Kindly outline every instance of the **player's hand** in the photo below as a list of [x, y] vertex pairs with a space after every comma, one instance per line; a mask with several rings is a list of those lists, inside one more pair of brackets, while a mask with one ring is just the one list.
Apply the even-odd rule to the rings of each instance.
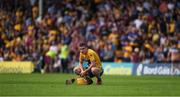
[[87, 75], [87, 71], [86, 70], [81, 72], [81, 76], [86, 76]]

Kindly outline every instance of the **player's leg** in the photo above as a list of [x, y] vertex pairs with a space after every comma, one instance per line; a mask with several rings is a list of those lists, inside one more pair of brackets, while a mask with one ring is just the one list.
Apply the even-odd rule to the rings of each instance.
[[93, 67], [92, 66], [91, 71], [93, 74], [93, 76], [94, 74], [97, 79], [97, 83], [95, 84], [100, 85], [102, 84], [101, 74], [102, 75], [103, 74], [103, 70], [99, 68], [95, 67]]
[[78, 66], [76, 67], [75, 67], [73, 71], [74, 71], [75, 74], [80, 75], [81, 71], [80, 67]]

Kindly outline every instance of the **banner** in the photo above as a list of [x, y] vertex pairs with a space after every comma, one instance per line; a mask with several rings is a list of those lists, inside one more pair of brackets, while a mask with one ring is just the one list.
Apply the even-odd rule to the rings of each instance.
[[139, 75], [137, 76], [144, 75], [180, 75], [180, 64], [178, 65], [179, 64], [164, 63], [156, 63], [152, 64], [134, 64], [132, 72], [133, 75]]
[[32, 62], [0, 62], [0, 73], [32, 73], [34, 69], [34, 66]]
[[[160, 63], [144, 64], [139, 64], [127, 63], [121, 62], [123, 63], [106, 62], [102, 62], [102, 65], [104, 70], [104, 74], [111, 75], [135, 75], [139, 76], [144, 75], [180, 75], [180, 62], [179, 64], [167, 63]], [[87, 67], [89, 63], [85, 62], [84, 64], [83, 62], [84, 67]], [[78, 63], [79, 62], [75, 63], [78, 64]]]
[[171, 74], [174, 75], [180, 75], [180, 64], [172, 64], [172, 70], [171, 68], [172, 72]]
[[102, 63], [104, 70], [104, 74], [108, 74], [121, 75], [131, 75], [132, 74], [132, 70], [133, 64], [129, 63], [118, 63], [108, 62], [104, 62]]

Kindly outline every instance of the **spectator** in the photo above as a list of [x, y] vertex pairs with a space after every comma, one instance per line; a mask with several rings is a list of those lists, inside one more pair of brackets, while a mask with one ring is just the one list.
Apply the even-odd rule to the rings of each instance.
[[[64, 56], [66, 60], [65, 64], [70, 67], [72, 67], [66, 64], [73, 64], [70, 60], [77, 61], [78, 56], [77, 47], [80, 41], [86, 41], [88, 45], [98, 53], [103, 61], [126, 62], [135, 62], [134, 58], [130, 59], [135, 55], [135, 48], [139, 48], [139, 55], [142, 56], [142, 62], [148, 63], [153, 62], [165, 62], [167, 61], [178, 62], [177, 58], [179, 54], [179, 47], [180, 16], [179, 12], [180, 4], [179, 0], [151, 0], [153, 1], [145, 0], [141, 1], [127, 0], [119, 0], [121, 1], [113, 0], [71, 0], [57, 1], [43, 0], [43, 11], [42, 18], [38, 16], [39, 11], [38, 0], [16, 0], [15, 4], [13, 0], [0, 0], [0, 47], [2, 50], [0, 56], [2, 61], [32, 61], [36, 66], [44, 69], [48, 67], [47, 71], [53, 71], [52, 65], [58, 61], [57, 54]], [[53, 46], [51, 42], [57, 43], [59, 45]], [[67, 53], [72, 51], [73, 55]], [[60, 53], [56, 53], [60, 50], [62, 50]], [[60, 41], [64, 41], [65, 45]], [[68, 49], [66, 53], [66, 45]], [[179, 43], [174, 43], [175, 41]], [[41, 64], [40, 66], [36, 64]]]
[[133, 64], [137, 64], [141, 62], [141, 57], [139, 53], [140, 52], [139, 48], [135, 48], [134, 51], [131, 56], [131, 61]]
[[69, 46], [65, 43], [64, 42], [61, 46], [61, 51], [60, 55], [62, 68], [62, 72], [65, 73], [69, 73], [68, 67], [69, 63], [68, 61], [69, 51]]
[[169, 50], [168, 56], [170, 60], [171, 63], [179, 63], [180, 61], [180, 52], [176, 45], [176, 41], [171, 48]]
[[4, 59], [2, 51], [0, 49], [0, 62], [3, 61], [4, 61]]

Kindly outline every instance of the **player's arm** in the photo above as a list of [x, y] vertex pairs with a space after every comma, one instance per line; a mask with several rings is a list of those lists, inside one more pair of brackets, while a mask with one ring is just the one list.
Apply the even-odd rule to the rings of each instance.
[[95, 67], [95, 60], [91, 61], [91, 63], [89, 67], [82, 72], [81, 73], [82, 76], [85, 76], [88, 72], [89, 71], [90, 71], [92, 67]]
[[82, 72], [82, 75], [85, 75], [89, 70], [90, 72], [91, 68], [96, 66], [96, 62], [93, 54], [90, 54], [90, 61], [91, 63], [87, 69]]
[[95, 60], [92, 60], [90, 66], [84, 71], [86, 72], [90, 71], [92, 67], [95, 67]]
[[80, 61], [79, 65], [82, 73], [83, 70], [84, 72], [83, 66], [83, 62]]
[[79, 61], [79, 65], [82, 73], [83, 70], [84, 72], [83, 65], [83, 58], [81, 54], [80, 53], [79, 59], [80, 63]]

